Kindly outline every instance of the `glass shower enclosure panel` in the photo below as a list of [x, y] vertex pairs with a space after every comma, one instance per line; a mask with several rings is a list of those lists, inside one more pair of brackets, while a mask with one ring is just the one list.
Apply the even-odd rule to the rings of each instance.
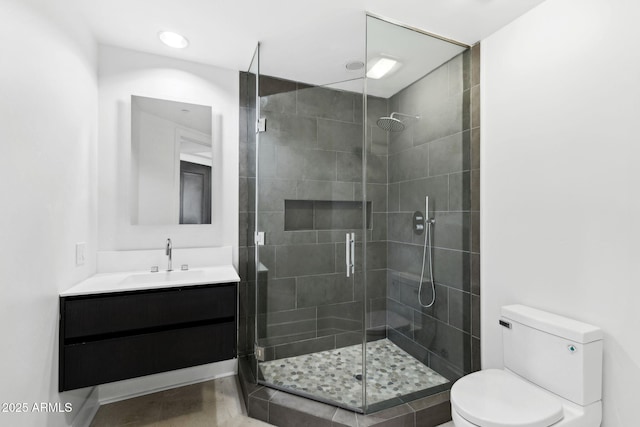
[[[443, 391], [470, 369], [469, 225], [469, 121], [468, 46], [372, 16], [367, 16], [366, 142], [368, 183], [366, 194], [380, 206], [386, 201], [386, 210], [374, 208], [374, 221], [386, 221], [387, 227], [369, 243], [367, 265], [368, 308], [371, 328], [367, 345], [366, 375], [367, 411], [371, 412]], [[385, 248], [385, 258], [377, 254], [377, 246]]]
[[271, 387], [362, 412], [364, 403], [363, 370], [364, 292], [362, 268], [364, 262], [363, 237], [371, 230], [371, 203], [363, 201], [363, 122], [362, 79], [322, 86], [313, 86], [299, 82], [260, 75], [257, 109], [265, 127], [257, 134], [255, 216], [259, 242], [256, 246], [256, 348], [258, 381]]

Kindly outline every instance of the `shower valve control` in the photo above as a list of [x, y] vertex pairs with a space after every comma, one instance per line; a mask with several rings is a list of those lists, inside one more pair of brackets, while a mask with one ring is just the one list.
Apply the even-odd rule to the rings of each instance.
[[413, 215], [413, 230], [415, 234], [419, 235], [423, 234], [425, 227], [425, 223], [424, 219], [425, 217], [423, 213], [419, 211], [416, 211]]

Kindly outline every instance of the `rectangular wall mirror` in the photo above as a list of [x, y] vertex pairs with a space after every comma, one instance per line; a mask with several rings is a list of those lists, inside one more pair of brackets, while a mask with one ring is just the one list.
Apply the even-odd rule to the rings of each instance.
[[138, 96], [131, 96], [131, 219], [133, 225], [211, 224], [212, 190], [212, 107]]

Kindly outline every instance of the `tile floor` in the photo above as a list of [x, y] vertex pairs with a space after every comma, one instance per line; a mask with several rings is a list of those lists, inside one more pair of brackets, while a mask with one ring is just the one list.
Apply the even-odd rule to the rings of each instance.
[[[168, 390], [101, 406], [90, 427], [232, 427], [267, 427], [271, 425], [247, 416], [237, 377], [232, 376]], [[450, 422], [438, 427], [455, 427]]]
[[[356, 345], [341, 348], [260, 363], [260, 368], [265, 380], [277, 386], [302, 391], [321, 398], [355, 407], [362, 407], [362, 377], [356, 378], [357, 374], [362, 374], [362, 345]], [[370, 405], [446, 383], [449, 381], [414, 358], [386, 338], [367, 344], [367, 398]]]
[[258, 427], [271, 425], [247, 416], [238, 381], [236, 375], [159, 392], [101, 406], [92, 422], [90, 427], [132, 427], [136, 426], [161, 427]]

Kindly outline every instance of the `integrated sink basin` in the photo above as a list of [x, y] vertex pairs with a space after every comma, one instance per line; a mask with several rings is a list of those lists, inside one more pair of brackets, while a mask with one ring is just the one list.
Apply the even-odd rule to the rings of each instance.
[[155, 283], [159, 285], [177, 282], [183, 284], [187, 284], [196, 281], [198, 282], [203, 280], [207, 276], [207, 272], [202, 269], [196, 269], [187, 271], [175, 270], [170, 272], [164, 271], [152, 273], [135, 273], [128, 276], [119, 283], [123, 285], [136, 284], [153, 284]]

